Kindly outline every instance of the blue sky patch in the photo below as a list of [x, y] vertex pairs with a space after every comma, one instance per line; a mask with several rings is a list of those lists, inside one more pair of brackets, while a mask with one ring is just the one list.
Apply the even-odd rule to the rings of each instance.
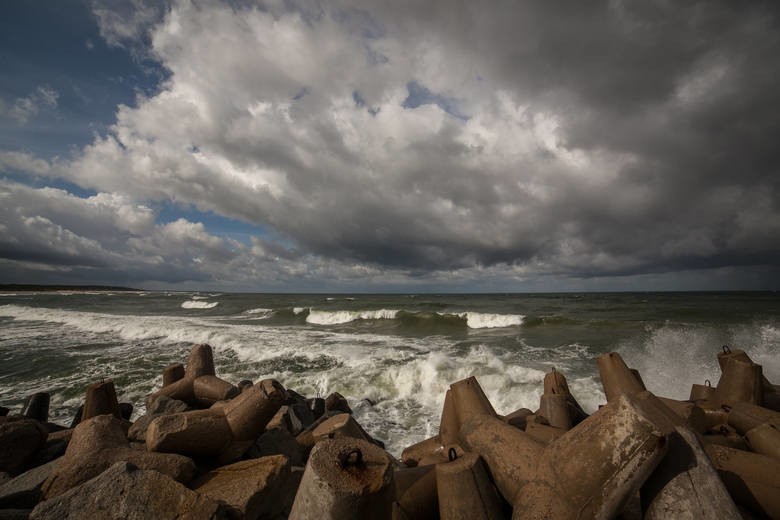
[[407, 84], [408, 96], [401, 105], [405, 108], [409, 108], [413, 109], [423, 105], [431, 104], [436, 105], [443, 110], [454, 117], [463, 121], [467, 121], [469, 116], [462, 114], [458, 108], [458, 101], [454, 98], [445, 96], [433, 92], [416, 81], [412, 81]]

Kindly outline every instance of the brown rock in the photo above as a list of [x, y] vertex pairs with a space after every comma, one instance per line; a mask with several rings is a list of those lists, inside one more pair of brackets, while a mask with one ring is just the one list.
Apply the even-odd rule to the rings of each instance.
[[286, 518], [289, 514], [297, 487], [292, 477], [289, 461], [284, 455], [276, 455], [243, 461], [216, 469], [199, 478], [191, 484], [191, 488], [198, 493], [225, 505], [230, 518], [251, 520], [259, 518]]
[[36, 452], [44, 446], [47, 436], [45, 428], [37, 421], [32, 419], [13, 417], [0, 417], [0, 470], [15, 475], [24, 470], [25, 466], [32, 458]]
[[152, 453], [131, 449], [125, 435], [122, 421], [108, 415], [102, 415], [82, 422], [74, 429], [70, 444], [55, 470], [42, 487], [43, 498], [50, 499], [100, 474], [117, 461], [127, 461], [142, 469], [153, 469], [185, 483], [192, 479], [195, 469], [194, 463], [189, 458], [178, 455]]
[[133, 520], [160, 519], [210, 519], [225, 518], [224, 508], [216, 502], [188, 489], [168, 476], [152, 470], [140, 469], [128, 462], [122, 461], [115, 463], [106, 470], [93, 478], [57, 497], [38, 504], [29, 517], [35, 520], [58, 520], [64, 518], [107, 518]]
[[41, 487], [44, 482], [51, 474], [58, 463], [57, 459], [55, 460], [27, 471], [0, 486], [0, 509], [13, 508], [32, 508], [38, 503], [41, 493]]

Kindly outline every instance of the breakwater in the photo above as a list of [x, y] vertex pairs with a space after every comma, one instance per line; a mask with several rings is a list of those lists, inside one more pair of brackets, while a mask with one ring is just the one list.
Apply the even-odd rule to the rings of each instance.
[[162, 387], [147, 395], [144, 414], [131, 423], [132, 406], [119, 402], [113, 380], [97, 380], [85, 389], [83, 405], [69, 425], [49, 423], [49, 394], [31, 394], [20, 411], [4, 409], [0, 425], [1, 508], [29, 518], [93, 517], [298, 518], [620, 518], [780, 517], [780, 460], [780, 393], [744, 351], [723, 347], [715, 357], [721, 372], [718, 381], [694, 383], [686, 401], [647, 392], [640, 371], [630, 368], [617, 352], [597, 356], [596, 362], [606, 402], [590, 415], [582, 408], [562, 372], [553, 369], [542, 377], [538, 408], [522, 408], [505, 415], [498, 414], [476, 377], [454, 381], [445, 393], [438, 431], [429, 438], [405, 448], [398, 459], [386, 451], [384, 444], [354, 418], [349, 401], [336, 391], [325, 397], [304, 396], [275, 379], [229, 382], [216, 373], [212, 347], [203, 344], [192, 347], [187, 361], [162, 367]]

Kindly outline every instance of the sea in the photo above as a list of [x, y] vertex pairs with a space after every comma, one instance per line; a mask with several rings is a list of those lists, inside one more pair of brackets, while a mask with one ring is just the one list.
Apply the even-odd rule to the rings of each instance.
[[716, 385], [720, 374], [716, 356], [724, 346], [744, 349], [772, 382], [780, 383], [780, 294], [772, 292], [499, 294], [265, 294], [186, 292], [61, 291], [0, 293], [0, 404], [18, 413], [26, 396], [43, 391], [51, 393], [50, 420], [67, 426], [84, 398], [85, 388], [97, 380], [112, 379], [120, 400], [134, 404], [134, 418], [144, 412], [144, 397], [161, 386], [163, 368], [170, 363], [185, 362], [192, 344], [205, 343], [213, 346], [217, 375], [233, 383], [271, 378], [309, 398], [339, 392], [347, 398], [358, 421], [396, 457], [405, 447], [437, 433], [445, 392], [451, 383], [475, 375], [499, 414], [523, 408], [538, 409], [544, 374], [554, 368], [567, 377], [571, 391], [586, 411], [593, 412], [605, 401], [595, 357], [616, 350], [630, 367], [638, 369], [649, 391], [671, 398], [687, 400], [692, 383]]

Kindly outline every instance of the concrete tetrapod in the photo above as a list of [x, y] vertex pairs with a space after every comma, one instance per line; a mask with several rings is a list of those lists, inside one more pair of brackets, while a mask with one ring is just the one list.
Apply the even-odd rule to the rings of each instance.
[[268, 378], [251, 387], [220, 408], [185, 412], [155, 417], [149, 426], [146, 433], [147, 449], [151, 451], [169, 452], [196, 455], [218, 455], [234, 443], [248, 442], [245, 449], [262, 433], [266, 425], [286, 400], [286, 392], [278, 381]]
[[776, 459], [780, 459], [780, 432], [777, 427], [769, 423], [764, 423], [748, 431], [745, 435], [750, 447], [753, 451]]
[[436, 464], [436, 482], [441, 520], [498, 520], [504, 518], [501, 500], [494, 486], [490, 481], [482, 459], [476, 453], [466, 453], [445, 463]]
[[486, 462], [501, 494], [513, 504], [515, 518], [612, 518], [658, 464], [665, 452], [666, 438], [653, 422], [644, 416], [634, 396], [622, 395], [616, 401], [605, 406], [574, 428], [545, 447], [523, 432], [487, 415], [478, 415], [469, 420], [461, 430], [461, 441], [464, 447], [481, 455]]
[[293, 520], [335, 520], [390, 519], [393, 499], [393, 464], [388, 454], [376, 445], [363, 440], [345, 437], [321, 441], [316, 444], [309, 457], [289, 518]]
[[552, 371], [546, 374], [543, 381], [544, 395], [561, 395], [565, 397], [569, 410], [569, 415], [574, 426], [589, 416], [584, 411], [578, 402], [571, 393], [568, 386], [567, 381], [564, 375], [553, 368]]
[[728, 424], [737, 430], [740, 434], [744, 434], [763, 423], [768, 423], [780, 428], [780, 412], [773, 411], [750, 403], [738, 402], [732, 405], [728, 413]]
[[108, 414], [121, 419], [121, 415], [113, 381], [109, 380], [96, 382], [88, 386], [86, 392], [86, 396], [81, 415], [80, 421], [84, 421], [90, 418], [101, 415]]
[[780, 465], [777, 460], [763, 455], [717, 445], [707, 444], [705, 450], [729, 492], [737, 503], [746, 507], [755, 513], [772, 518], [780, 518]]
[[646, 390], [644, 385], [631, 371], [627, 366], [620, 355], [614, 351], [597, 357], [597, 363], [602, 384], [608, 404], [614, 401], [621, 395], [628, 394], [635, 394]]
[[462, 425], [460, 436], [461, 444], [470, 451], [478, 454], [483, 458], [489, 469], [499, 491], [508, 502], [512, 503], [520, 489], [535, 479], [538, 463], [544, 451], [544, 445], [523, 431], [495, 417], [483, 414], [473, 416]]
[[[193, 345], [187, 361], [184, 377], [169, 384], [147, 397], [147, 404], [162, 395], [192, 404], [209, 406], [217, 401], [230, 399], [239, 394], [238, 388], [215, 377], [212, 347], [206, 344]], [[205, 376], [211, 376], [197, 386], [194, 381]], [[168, 380], [175, 379], [179, 374], [169, 374]], [[170, 369], [175, 373], [177, 369]], [[166, 378], [164, 373], [164, 383]]]
[[637, 396], [623, 395], [614, 402], [605, 406], [548, 446], [540, 459], [536, 479], [515, 497], [515, 518], [531, 517], [568, 518], [612, 518], [619, 512], [630, 496], [634, 494], [658, 464], [666, 452], [666, 436], [642, 410]]
[[[731, 349], [727, 346], [723, 345], [722, 352], [718, 353], [717, 358], [721, 371], [723, 372], [730, 360], [734, 359], [749, 363], [753, 363], [752, 359], [747, 354], [744, 350], [738, 349]], [[777, 391], [774, 385], [769, 382], [762, 374], [761, 383], [764, 393], [776, 393]]]
[[185, 376], [185, 369], [183, 364], [179, 363], [174, 363], [167, 366], [163, 369], [163, 387], [168, 386], [184, 378]]
[[38, 420], [39, 422], [44, 423], [48, 421], [50, 397], [50, 394], [46, 392], [39, 392], [31, 395], [26, 398], [21, 412], [21, 416]]
[[443, 445], [457, 444], [460, 430], [464, 422], [474, 415], [486, 415], [497, 417], [495, 410], [479, 384], [476, 378], [472, 376], [452, 384], [445, 394], [445, 400], [442, 413], [439, 435]]
[[440, 435], [436, 435], [408, 447], [404, 449], [401, 455], [401, 460], [407, 467], [414, 467], [418, 466], [420, 460], [424, 457], [443, 448]]
[[711, 398], [702, 404], [715, 409], [725, 405], [731, 405], [736, 402], [747, 402], [758, 406], [763, 403], [762, 366], [752, 362], [731, 357], [727, 362]]
[[396, 499], [393, 505], [393, 520], [427, 520], [433, 518], [439, 518], [439, 503], [437, 495], [436, 465], [428, 465], [409, 468], [402, 468], [395, 471], [394, 476]]
[[668, 453], [641, 488], [641, 495], [645, 520], [660, 520], [672, 518], [683, 520], [695, 520], [703, 518], [717, 518], [733, 520], [741, 520], [741, 515], [696, 436], [691, 430], [678, 426], [669, 436]]
[[548, 422], [550, 427], [558, 428], [564, 430], [570, 430], [574, 422], [570, 412], [569, 405], [565, 395], [559, 394], [543, 394], [540, 398], [540, 402], [539, 415], [543, 416]]

